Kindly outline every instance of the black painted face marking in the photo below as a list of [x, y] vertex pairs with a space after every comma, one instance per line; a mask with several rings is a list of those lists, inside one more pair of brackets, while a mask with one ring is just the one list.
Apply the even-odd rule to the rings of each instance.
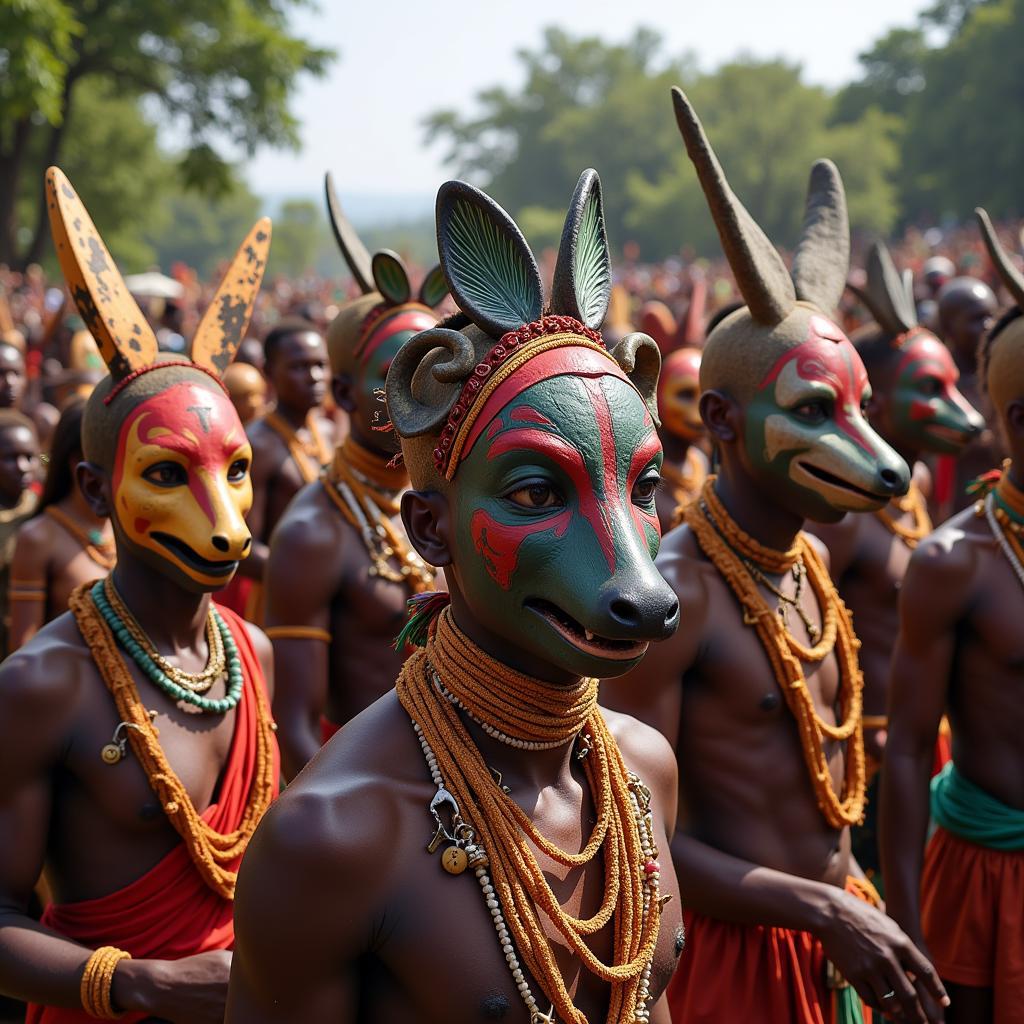
[[200, 422], [203, 432], [208, 434], [210, 431], [210, 420], [211, 408], [207, 406], [188, 406], [187, 410], [195, 413]]

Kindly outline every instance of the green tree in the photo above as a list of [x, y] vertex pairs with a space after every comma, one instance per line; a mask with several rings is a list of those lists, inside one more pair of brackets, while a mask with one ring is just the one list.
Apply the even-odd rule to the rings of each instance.
[[1024, 135], [1017, 129], [1016, 116], [1024, 95], [1024, 67], [1020, 60], [1024, 39], [1024, 0], [989, 0], [969, 8], [945, 45], [929, 53], [924, 69], [926, 84], [908, 108], [902, 158], [904, 172], [901, 184], [903, 213], [910, 218], [967, 217], [975, 205], [985, 205], [995, 216], [1017, 216], [1024, 210], [1024, 192], [1020, 185], [1020, 169], [1024, 164]]
[[864, 72], [860, 78], [842, 88], [836, 97], [832, 120], [837, 123], [852, 123], [860, 119], [868, 109], [874, 107], [891, 114], [905, 114], [912, 97], [925, 87], [924, 71], [929, 49], [924, 29], [915, 27], [892, 29], [857, 58]]
[[[118, 95], [152, 102], [187, 141], [179, 164], [186, 185], [222, 191], [230, 187], [230, 174], [223, 152], [238, 149], [251, 153], [258, 144], [296, 145], [296, 122], [288, 109], [288, 99], [300, 72], [322, 73], [332, 53], [288, 34], [287, 12], [306, 0], [175, 0], [6, 0], [0, 11], [0, 98], [14, 97], [15, 102], [0, 111], [0, 262], [26, 262], [39, 257], [48, 234], [41, 184], [43, 169], [60, 158], [81, 83], [98, 79], [115, 85]], [[17, 246], [19, 197], [27, 187], [36, 194], [35, 227], [26, 249]], [[129, 162], [137, 155], [114, 144], [107, 157]]]
[[273, 238], [267, 272], [272, 276], [281, 274], [296, 277], [313, 269], [319, 250], [327, 235], [326, 219], [322, 211], [322, 205], [309, 200], [288, 200], [283, 203], [273, 222]]
[[[655, 175], [676, 148], [665, 121], [671, 121], [669, 88], [692, 75], [691, 61], [662, 59], [660, 37], [650, 29], [639, 29], [628, 42], [610, 45], [594, 37], [574, 37], [560, 28], [546, 29], [539, 50], [521, 50], [517, 56], [525, 72], [525, 85], [519, 92], [496, 86], [477, 95], [478, 112], [469, 118], [449, 109], [435, 113], [426, 121], [427, 142], [443, 141], [448, 144], [447, 159], [457, 173], [483, 183], [513, 213], [532, 206], [531, 218], [536, 225], [538, 211], [564, 210], [581, 171], [589, 165], [599, 169], [605, 191], [608, 226], [612, 240], [624, 238], [625, 224], [621, 200], [629, 174]], [[537, 245], [550, 240], [548, 230]]]

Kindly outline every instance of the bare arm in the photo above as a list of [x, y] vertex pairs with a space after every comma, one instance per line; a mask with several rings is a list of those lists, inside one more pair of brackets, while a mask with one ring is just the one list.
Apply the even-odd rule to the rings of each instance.
[[[46, 520], [40, 518], [31, 520], [22, 526], [18, 533], [9, 575], [12, 585], [11, 590], [22, 590], [21, 596], [9, 600], [10, 618], [9, 649], [12, 652], [19, 648], [44, 625], [46, 613], [46, 590], [48, 578], [49, 540]], [[26, 583], [42, 591], [37, 594], [29, 594]]]
[[969, 558], [932, 541], [918, 548], [911, 560], [900, 595], [900, 628], [889, 681], [889, 729], [881, 787], [881, 853], [890, 913], [921, 947], [919, 886], [929, 814], [929, 785], [935, 739], [945, 705], [955, 646], [955, 630], [964, 613], [970, 571]]
[[[283, 520], [274, 534], [266, 576], [268, 598], [266, 622], [268, 627], [303, 627], [329, 631], [331, 602], [340, 584], [339, 566], [343, 557], [336, 530], [327, 530], [303, 517]], [[273, 641], [275, 672], [278, 683], [274, 703], [285, 778], [292, 779], [311, 759], [322, 745], [320, 721], [326, 707], [329, 681], [329, 643], [319, 639], [278, 636]]]
[[269, 548], [263, 538], [267, 520], [267, 511], [270, 487], [277, 465], [273, 452], [273, 439], [266, 436], [266, 430], [257, 425], [250, 433], [250, 441], [253, 451], [253, 459], [250, 471], [253, 491], [253, 504], [245, 520], [252, 535], [252, 545], [249, 556], [239, 565], [239, 572], [245, 577], [262, 581]]
[[372, 948], [375, 922], [380, 916], [379, 903], [390, 873], [388, 830], [400, 827], [378, 798], [365, 802], [356, 797], [343, 803], [290, 789], [262, 820], [243, 861], [235, 905], [235, 951], [225, 1024], [350, 1024], [356, 1020], [358, 1008], [358, 962]]

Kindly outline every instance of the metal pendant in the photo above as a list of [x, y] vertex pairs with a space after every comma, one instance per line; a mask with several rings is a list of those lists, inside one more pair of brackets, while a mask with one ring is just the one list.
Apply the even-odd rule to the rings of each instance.
[[451, 846], [447, 848], [442, 856], [442, 865], [445, 871], [453, 875], [458, 875], [463, 873], [468, 865], [468, 857], [465, 850], [457, 846]]

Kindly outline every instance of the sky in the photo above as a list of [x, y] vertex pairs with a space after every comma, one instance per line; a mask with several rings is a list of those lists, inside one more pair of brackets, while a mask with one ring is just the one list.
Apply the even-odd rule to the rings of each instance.
[[261, 150], [243, 169], [253, 191], [269, 199], [295, 195], [319, 195], [324, 171], [331, 169], [343, 200], [352, 196], [373, 207], [373, 220], [391, 213], [400, 218], [451, 175], [443, 165], [444, 142], [428, 148], [423, 142], [423, 119], [439, 107], [472, 112], [477, 91], [496, 84], [514, 87], [523, 81], [515, 51], [539, 45], [542, 29], [554, 23], [576, 34], [597, 35], [609, 42], [627, 39], [639, 25], [655, 28], [665, 37], [668, 54], [695, 53], [701, 69], [710, 69], [742, 53], [761, 58], [783, 57], [803, 65], [806, 81], [836, 88], [858, 75], [857, 56], [889, 28], [911, 24], [929, 0], [627, 0], [612, 4], [602, 0], [479, 0], [457, 3], [446, 0], [319, 0], [319, 9], [295, 11], [292, 30], [315, 44], [335, 48], [340, 55], [322, 79], [302, 78], [291, 105], [301, 124], [302, 152]]

